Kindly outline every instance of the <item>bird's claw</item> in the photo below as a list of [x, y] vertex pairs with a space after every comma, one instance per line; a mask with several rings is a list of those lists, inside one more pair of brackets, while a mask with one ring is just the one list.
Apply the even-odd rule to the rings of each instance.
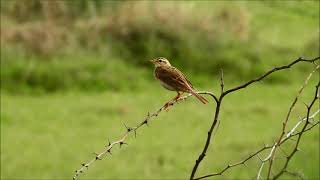
[[164, 110], [168, 111], [170, 106], [174, 105], [173, 104], [172, 102], [167, 102], [164, 106]]

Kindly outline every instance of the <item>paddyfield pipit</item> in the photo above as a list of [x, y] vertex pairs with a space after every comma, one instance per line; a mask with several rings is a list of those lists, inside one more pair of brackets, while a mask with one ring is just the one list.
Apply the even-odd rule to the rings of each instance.
[[204, 104], [208, 103], [208, 102], [205, 98], [200, 95], [196, 93], [192, 85], [189, 80], [185, 77], [183, 73], [176, 68], [172, 66], [171, 65], [169, 61], [166, 58], [160, 57], [157, 58], [152, 60], [150, 60], [155, 66], [154, 75], [156, 79], [160, 81], [161, 85], [165, 88], [172, 91], [176, 91], [177, 92], [177, 96], [172, 99], [165, 104], [165, 109], [170, 105], [169, 103], [173, 100], [178, 100], [183, 93], [185, 92], [190, 93], [197, 98]]

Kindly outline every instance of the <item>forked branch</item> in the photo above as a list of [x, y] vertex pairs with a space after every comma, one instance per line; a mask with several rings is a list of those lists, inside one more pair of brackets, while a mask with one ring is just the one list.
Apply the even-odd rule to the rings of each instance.
[[[271, 151], [270, 156], [269, 162], [270, 160], [269, 167], [267, 175], [267, 179], [270, 179], [271, 171], [272, 171], [272, 167], [273, 163], [277, 148], [280, 147], [280, 143], [282, 139], [285, 134], [286, 129], [289, 119], [294, 108], [300, 96], [308, 83], [314, 72], [318, 70], [320, 66], [320, 65], [317, 65], [317, 66], [309, 75], [306, 79], [304, 83], [298, 92], [298, 93], [294, 99], [290, 107], [285, 120], [284, 119], [282, 131], [276, 143], [275, 144], [274, 149], [275, 150]], [[317, 94], [317, 91], [316, 92]]]
[[[233, 164], [230, 164], [221, 171], [220, 172], [202, 176], [198, 178], [194, 178], [198, 167], [204, 158], [211, 142], [213, 130], [214, 131], [219, 123], [218, 119], [219, 115], [222, 101], [225, 96], [231, 93], [242, 89], [248, 86], [265, 78], [271, 74], [278, 71], [290, 68], [296, 64], [300, 62], [306, 62], [316, 64], [320, 57], [308, 60], [300, 58], [287, 65], [273, 68], [261, 76], [247, 82], [242, 85], [240, 85], [225, 91], [224, 88], [223, 72], [221, 69], [221, 76], [220, 80], [221, 92], [220, 96], [218, 97], [211, 92], [205, 91], [198, 92], [198, 94], [202, 94], [211, 96], [216, 103], [214, 117], [211, 125], [208, 131], [206, 141], [204, 147], [196, 161], [192, 170], [190, 177], [190, 179], [201, 179], [222, 174], [229, 169], [243, 164], [254, 157], [258, 156], [262, 152], [266, 150], [271, 148], [276, 149], [275, 145], [271, 146], [265, 146], [243, 160]], [[86, 163], [82, 163], [80, 168], [76, 170], [73, 179], [77, 179], [79, 175], [85, 172], [92, 164], [98, 160], [101, 160], [109, 154], [111, 156], [111, 151], [115, 145], [119, 144], [121, 146], [128, 143], [126, 143], [126, 138], [131, 134], [136, 135], [137, 130], [143, 126], [148, 124], [151, 120], [159, 115], [166, 108], [163, 106], [152, 113], [147, 113], [146, 117], [135, 127], [129, 127], [124, 124], [126, 130], [124, 134], [117, 140], [112, 142], [108, 141], [108, 143], [103, 150], [99, 153], [94, 153], [95, 155], [91, 160]], [[314, 127], [320, 123], [318, 122], [311, 124], [309, 120], [315, 116], [319, 111], [315, 114], [309, 117], [310, 110], [313, 105], [315, 101], [314, 99], [313, 103], [308, 106], [308, 111], [306, 119], [302, 119], [288, 134], [282, 134], [280, 140], [277, 144], [282, 144], [293, 137], [298, 136], [298, 142], [295, 149], [297, 148], [300, 140], [303, 133], [310, 130]], [[285, 172], [290, 172], [287, 170], [287, 166], [290, 160], [296, 151], [294, 150], [288, 157], [285, 165], [282, 170], [276, 176], [275, 174], [275, 179]], [[188, 98], [192, 95], [190, 94], [170, 102], [170, 106], [172, 106], [178, 102]], [[298, 126], [304, 122], [305, 121], [304, 125], [301, 131], [297, 133], [294, 131]], [[318, 83], [317, 90], [318, 91], [319, 84]], [[272, 157], [273, 155], [269, 156]]]
[[[198, 180], [210, 177], [224, 175], [222, 174], [229, 170], [238, 166], [245, 165], [245, 163], [254, 158], [257, 158], [261, 160], [261, 162], [265, 162], [269, 159], [264, 159], [264, 160], [260, 158], [260, 155], [268, 149], [272, 149], [275, 145], [269, 145], [265, 144], [264, 146], [254, 152], [255, 153], [250, 154], [242, 160], [239, 161], [234, 163], [231, 163], [225, 166], [225, 168], [224, 168], [218, 172], [209, 174], [195, 178], [195, 180]], [[298, 135], [300, 134], [300, 132], [294, 133], [301, 123], [303, 123], [306, 119], [307, 118], [302, 118], [304, 119], [299, 120], [296, 124], [286, 135], [282, 140], [281, 139], [280, 145], [284, 144], [288, 140], [292, 139]], [[320, 121], [318, 121], [311, 124], [312, 123], [308, 123], [311, 125], [302, 132], [304, 133], [310, 130], [316, 126], [319, 125]], [[317, 111], [308, 118], [311, 119], [315, 117], [319, 114], [320, 110]]]
[[215, 113], [211, 126], [210, 126], [205, 144], [195, 163], [191, 172], [190, 179], [191, 180], [193, 180], [195, 175], [198, 168], [205, 156], [210, 144], [212, 136], [211, 136], [213, 131], [215, 128], [218, 121], [218, 118], [222, 101], [225, 96], [236, 91], [243, 89], [256, 82], [258, 82], [262, 80], [270, 75], [275, 72], [290, 68], [296, 64], [301, 62], [305, 62], [318, 65], [315, 62], [320, 60], [320, 56], [313, 59], [308, 60], [301, 57], [296, 60], [288, 64], [283, 66], [275, 67], [267, 72], [260, 76], [241, 85], [235, 87], [228, 90], [224, 91], [224, 88], [223, 73], [221, 73], [221, 83], [220, 81], [221, 89], [222, 91], [220, 96], [218, 98], [217, 105], [215, 109]]

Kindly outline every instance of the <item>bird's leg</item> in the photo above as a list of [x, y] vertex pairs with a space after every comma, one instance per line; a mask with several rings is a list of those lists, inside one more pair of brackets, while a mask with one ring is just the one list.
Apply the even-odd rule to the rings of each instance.
[[177, 92], [178, 94], [175, 98], [174, 100], [177, 101], [179, 101], [184, 92]]
[[177, 96], [176, 96], [172, 99], [167, 102], [164, 106], [165, 111], [166, 110], [170, 107], [169, 106], [173, 105], [173, 102], [178, 101], [180, 97], [180, 96], [183, 94], [178, 91], [177, 92]]

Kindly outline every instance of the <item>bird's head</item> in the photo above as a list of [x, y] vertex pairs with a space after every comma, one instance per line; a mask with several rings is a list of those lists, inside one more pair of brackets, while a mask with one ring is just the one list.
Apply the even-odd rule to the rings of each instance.
[[154, 67], [165, 66], [171, 66], [170, 62], [165, 58], [163, 57], [159, 57], [157, 58], [149, 61], [151, 62], [156, 66]]

